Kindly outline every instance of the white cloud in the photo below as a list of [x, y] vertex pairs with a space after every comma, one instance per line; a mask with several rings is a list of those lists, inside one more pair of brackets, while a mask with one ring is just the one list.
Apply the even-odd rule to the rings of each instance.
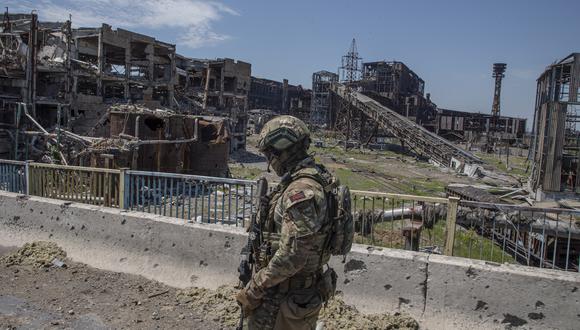
[[16, 2], [16, 9], [23, 10], [37, 9], [41, 20], [52, 21], [63, 21], [68, 19], [68, 13], [72, 14], [72, 21], [74, 26], [100, 26], [102, 22], [117, 27], [127, 28], [170, 29], [176, 33], [178, 44], [193, 48], [215, 44], [230, 38], [230, 36], [213, 31], [212, 24], [220, 20], [226, 15], [240, 15], [237, 11], [221, 3], [212, 1], [184, 0], [86, 0], [82, 1], [68, 0], [41, 0], [33, 4], [28, 1]]

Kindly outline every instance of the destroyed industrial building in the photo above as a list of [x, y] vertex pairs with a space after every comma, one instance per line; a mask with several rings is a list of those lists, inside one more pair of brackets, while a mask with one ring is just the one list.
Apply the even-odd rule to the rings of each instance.
[[176, 114], [170, 111], [158, 109], [154, 110], [135, 105], [115, 105], [109, 109], [104, 125], [99, 125], [96, 129], [104, 138], [93, 138], [90, 145], [74, 156], [78, 165], [107, 168], [130, 168], [136, 170], [190, 174], [198, 174], [212, 176], [226, 176], [228, 172], [228, 143], [230, 135], [226, 121], [222, 119], [181, 114]]
[[313, 73], [312, 78], [312, 95], [310, 119], [310, 123], [313, 125], [323, 127], [330, 127], [330, 88], [331, 84], [338, 82], [338, 74], [323, 70]]
[[[358, 54], [354, 39], [348, 53], [343, 58], [343, 64], [341, 68], [341, 81], [353, 91], [363, 94], [420, 126], [449, 140], [474, 144], [488, 142], [489, 137], [493, 135], [495, 140], [512, 144], [522, 143], [526, 130], [526, 119], [502, 116], [498, 113], [482, 113], [439, 108], [431, 99], [430, 93], [425, 93], [425, 82], [404, 63], [397, 61], [379, 61], [365, 62]], [[339, 80], [339, 75], [326, 71], [321, 71], [313, 74], [312, 124], [323, 125], [343, 131], [347, 137], [357, 139], [362, 143], [368, 143], [370, 139], [391, 134], [385, 131], [381, 131], [381, 127], [369, 124], [369, 119], [359, 113], [354, 117], [343, 111], [340, 99], [331, 99], [329, 86]]]
[[249, 109], [260, 109], [269, 110], [279, 114], [289, 114], [304, 120], [305, 122], [309, 122], [311, 95], [311, 91], [302, 87], [289, 84], [287, 78], [280, 82], [263, 78], [251, 77], [251, 86], [249, 94]]
[[[32, 159], [68, 164], [67, 158], [82, 160], [74, 153], [64, 156], [71, 144], [64, 146], [71, 139], [82, 146], [106, 138], [117, 137], [117, 132], [110, 127], [111, 136], [97, 134], [103, 130], [95, 129], [107, 123], [113, 126], [126, 108], [115, 104], [140, 104], [142, 112], [147, 112], [154, 117], [164, 112], [164, 119], [158, 119], [166, 125], [154, 138], [166, 141], [192, 138], [187, 132], [194, 130], [194, 117], [189, 117], [185, 122], [191, 125], [181, 133], [175, 132], [175, 122], [185, 120], [182, 114], [205, 116], [199, 122], [211, 126], [220, 126], [216, 133], [221, 137], [212, 139], [226, 147], [212, 148], [213, 152], [221, 152], [218, 163], [212, 169], [191, 162], [204, 162], [204, 158], [184, 156], [160, 167], [158, 154], [156, 166], [142, 157], [137, 161], [127, 162], [140, 168], [191, 173], [224, 174], [228, 151], [245, 148], [248, 103], [247, 98], [250, 86], [251, 64], [230, 59], [207, 60], [187, 58], [176, 53], [175, 45], [165, 43], [148, 36], [121, 29], [114, 29], [106, 23], [97, 28], [72, 28], [70, 19], [64, 23], [39, 22], [36, 14], [10, 14], [6, 12], [2, 27], [1, 108], [0, 157], [19, 160]], [[148, 119], [142, 115], [142, 123], [135, 119], [135, 111], [128, 111], [124, 120], [128, 130], [146, 127]], [[138, 140], [150, 136], [137, 134], [131, 137]], [[192, 145], [188, 153], [195, 152], [197, 147]]]
[[530, 182], [532, 191], [537, 194], [537, 198], [542, 199], [542, 195], [563, 192], [580, 193], [580, 90], [580, 53], [573, 53], [558, 62], [547, 67], [537, 80], [537, 86], [536, 105], [534, 115], [534, 137], [531, 149], [531, 156], [533, 160], [533, 165]]

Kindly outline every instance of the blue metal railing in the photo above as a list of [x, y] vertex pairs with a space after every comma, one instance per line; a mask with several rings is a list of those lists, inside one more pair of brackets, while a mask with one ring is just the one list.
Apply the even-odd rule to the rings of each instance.
[[[517, 263], [532, 266], [580, 272], [580, 229], [577, 225], [580, 221], [580, 210], [530, 207], [462, 201], [454, 197], [447, 198], [427, 197], [365, 191], [352, 191], [355, 234], [355, 242], [385, 247], [400, 248], [499, 262]], [[256, 181], [170, 173], [79, 167], [4, 160], [0, 160], [0, 190], [24, 194], [72, 201], [81, 203], [116, 207], [182, 219], [187, 222], [210, 223], [237, 226], [245, 226], [255, 209], [257, 202]]]
[[156, 214], [183, 219], [190, 222], [207, 223], [218, 223], [239, 226], [243, 226], [253, 212], [256, 181], [168, 173], [140, 171], [124, 170], [125, 194], [124, 205], [126, 209]]
[[5, 191], [17, 193], [26, 193], [27, 184], [26, 183], [26, 162], [6, 160], [0, 160], [0, 190]]

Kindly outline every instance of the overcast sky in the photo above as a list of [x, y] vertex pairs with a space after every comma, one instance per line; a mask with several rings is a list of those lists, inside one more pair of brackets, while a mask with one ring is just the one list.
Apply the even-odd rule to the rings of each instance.
[[41, 20], [65, 21], [70, 13], [75, 26], [99, 26], [102, 22], [134, 31], [151, 35], [162, 41], [177, 44], [177, 52], [187, 56], [208, 58], [229, 57], [251, 62], [253, 75], [278, 80], [287, 78], [291, 83], [311, 87], [311, 73], [323, 69], [335, 72], [352, 39], [356, 38], [360, 54], [365, 61], [388, 60], [402, 61], [425, 80], [427, 90], [439, 107], [469, 111], [490, 112], [493, 92], [492, 67], [493, 62], [504, 62], [508, 64], [502, 91], [502, 114], [532, 118], [535, 94], [535, 80], [547, 65], [580, 49], [580, 0], [526, 1], [522, 0], [502, 1], [433, 0], [417, 1], [327, 1], [301, 0], [283, 1], [263, 0], [259, 1], [125, 0], [37, 0], [5, 1], [11, 12], [37, 10]]

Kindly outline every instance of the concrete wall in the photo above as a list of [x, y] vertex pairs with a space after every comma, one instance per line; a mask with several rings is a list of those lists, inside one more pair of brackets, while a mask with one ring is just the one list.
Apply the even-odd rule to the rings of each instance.
[[[492, 329], [496, 328], [575, 329], [580, 321], [580, 274], [569, 273], [509, 265], [501, 265], [472, 260], [389, 249], [377, 249], [357, 244], [343, 265], [341, 258], [332, 259], [332, 263], [339, 274], [339, 290], [343, 292], [346, 302], [354, 305], [365, 313], [388, 312], [405, 312], [416, 318], [425, 329]], [[181, 220], [146, 214], [25, 196], [1, 192], [0, 197], [0, 245], [17, 245], [36, 240], [52, 240], [64, 248], [72, 259], [102, 269], [139, 274], [177, 287], [198, 286], [214, 288], [222, 284], [235, 284], [237, 277], [238, 252], [245, 243], [245, 235], [240, 228], [229, 228], [219, 225], [204, 225], [185, 223]]]

